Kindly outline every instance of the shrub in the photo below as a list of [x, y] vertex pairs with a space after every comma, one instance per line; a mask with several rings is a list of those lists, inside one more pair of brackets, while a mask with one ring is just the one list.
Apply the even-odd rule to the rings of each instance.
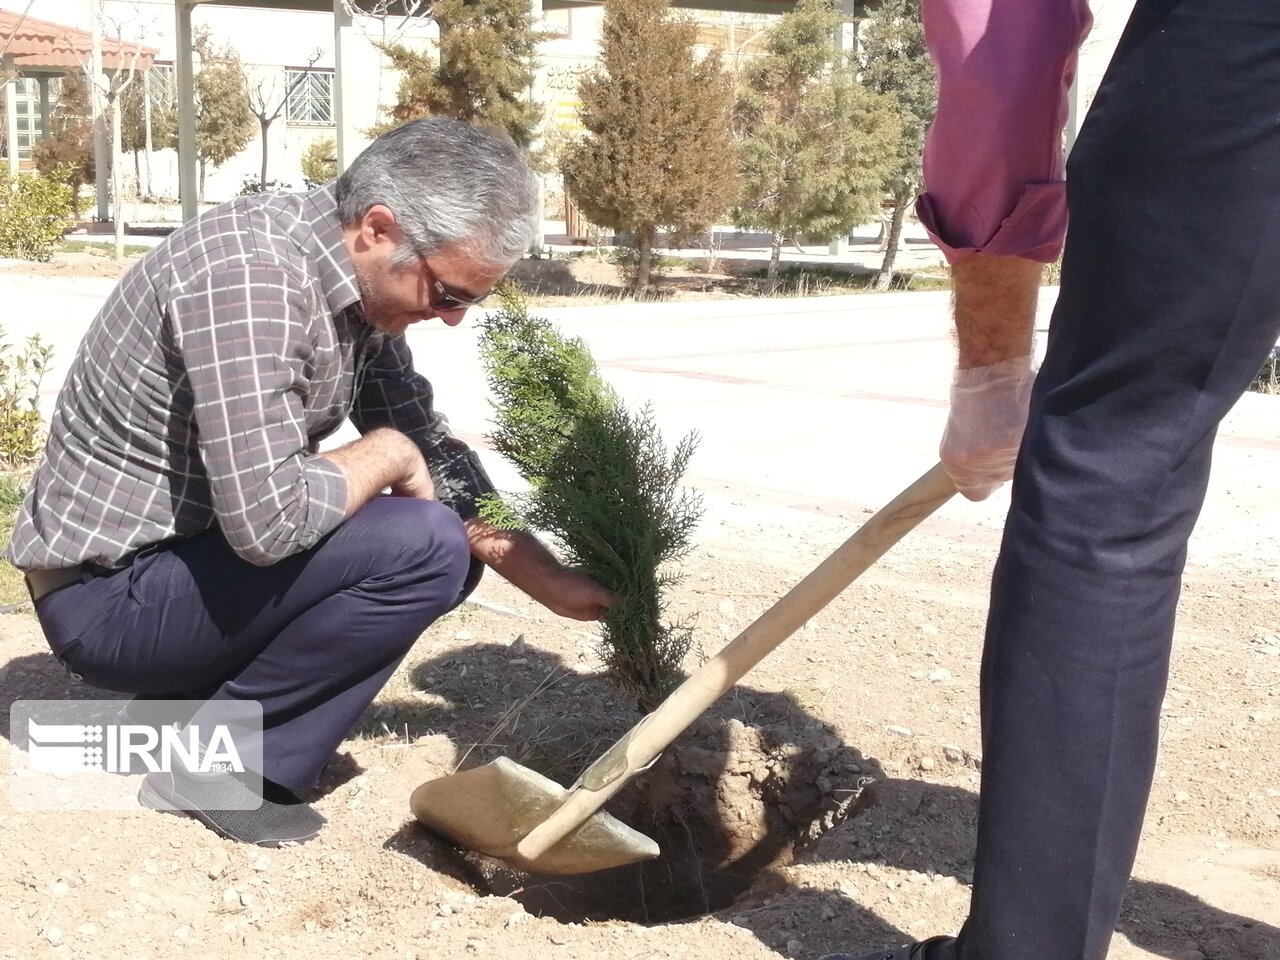
[[666, 591], [681, 580], [681, 573], [665, 565], [684, 556], [702, 510], [700, 496], [679, 486], [696, 444], [696, 434], [687, 435], [669, 453], [648, 407], [630, 412], [600, 375], [583, 341], [563, 337], [545, 319], [529, 316], [523, 298], [512, 287], [502, 291], [500, 310], [490, 313], [480, 325], [481, 349], [496, 412], [492, 441], [496, 450], [512, 461], [531, 488], [528, 495], [484, 501], [481, 512], [489, 521], [505, 527], [530, 526], [550, 533], [566, 551], [569, 560], [616, 595], [603, 623], [600, 653], [612, 676], [646, 711], [657, 705], [682, 678], [681, 664], [692, 640], [689, 623], [663, 623]]
[[301, 170], [307, 189], [311, 189], [337, 177], [336, 142], [331, 136], [313, 141], [303, 153], [300, 163]]
[[[74, 211], [72, 188], [63, 182], [66, 173], [57, 169], [54, 176], [39, 174], [22, 174], [6, 183], [0, 183], [0, 256], [47, 262], [55, 250], [65, 230], [70, 226]], [[0, 166], [6, 180], [8, 166]]]
[[269, 181], [264, 187], [259, 179], [248, 175], [243, 180], [237, 196], [250, 196], [268, 192], [281, 192], [293, 190], [293, 185], [279, 181]]
[[37, 334], [28, 339], [25, 348], [20, 350], [8, 344], [0, 327], [0, 465], [13, 469], [34, 462], [42, 453], [44, 432], [38, 405], [42, 381], [53, 351]]

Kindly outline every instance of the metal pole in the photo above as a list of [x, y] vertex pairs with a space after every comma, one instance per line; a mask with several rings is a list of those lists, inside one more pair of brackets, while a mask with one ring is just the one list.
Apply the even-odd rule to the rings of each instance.
[[194, 219], [198, 213], [198, 184], [194, 82], [194, 59], [192, 45], [191, 9], [194, 5], [193, 0], [176, 0], [176, 71], [179, 146], [178, 151], [179, 189], [183, 220]]

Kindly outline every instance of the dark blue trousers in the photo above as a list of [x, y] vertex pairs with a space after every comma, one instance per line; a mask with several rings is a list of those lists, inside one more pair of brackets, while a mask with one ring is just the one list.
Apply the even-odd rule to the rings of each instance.
[[369, 503], [314, 548], [268, 567], [255, 567], [236, 556], [218, 530], [141, 551], [129, 567], [58, 590], [42, 598], [36, 611], [53, 651], [71, 671], [98, 687], [137, 694], [260, 701], [264, 720], [264, 777], [295, 790], [312, 787], [334, 752], [425, 628], [463, 599], [482, 569], [471, 562], [465, 530], [458, 516], [439, 503], [384, 496]]
[[1280, 332], [1280, 5], [1271, 0], [1140, 0], [1067, 165], [1070, 223], [1058, 301], [1013, 485], [1013, 499], [994, 579], [982, 674], [984, 764], [971, 914], [959, 940], [962, 960], [1100, 960], [1106, 954], [1136, 850], [1156, 760], [1159, 719], [1187, 541], [1203, 503], [1217, 424], [1254, 378]]

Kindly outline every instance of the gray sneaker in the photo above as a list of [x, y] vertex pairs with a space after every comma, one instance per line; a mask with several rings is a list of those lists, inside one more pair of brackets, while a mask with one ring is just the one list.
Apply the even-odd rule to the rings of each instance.
[[261, 804], [256, 793], [233, 773], [194, 773], [179, 771], [172, 773], [150, 773], [143, 781], [138, 797], [144, 807], [192, 817], [222, 836], [239, 842], [271, 847], [299, 844], [315, 837], [327, 821], [323, 816], [287, 789], [263, 779]]

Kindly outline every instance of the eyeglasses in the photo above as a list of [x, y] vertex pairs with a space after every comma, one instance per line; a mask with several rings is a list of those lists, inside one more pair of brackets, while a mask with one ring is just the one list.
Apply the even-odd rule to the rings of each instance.
[[420, 256], [419, 259], [424, 270], [430, 291], [429, 305], [433, 311], [457, 311], [480, 306], [489, 298], [490, 292], [478, 297], [472, 297], [449, 290], [434, 274], [425, 256]]

